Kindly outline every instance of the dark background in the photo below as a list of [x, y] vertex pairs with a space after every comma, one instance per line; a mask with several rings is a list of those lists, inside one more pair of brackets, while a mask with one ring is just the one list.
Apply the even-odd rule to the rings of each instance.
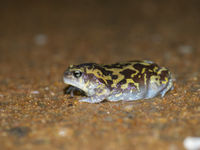
[[[14, 1], [8, 0], [0, 2], [0, 126], [0, 142], [3, 149], [13, 148], [20, 149], [102, 149], [153, 149], [157, 148], [171, 150], [183, 149], [183, 141], [188, 136], [200, 136], [199, 128], [200, 98], [200, 81], [199, 77], [200, 71], [200, 0], [141, 0], [119, 1], [93, 0], [79, 1], [65, 0], [55, 1], [51, 0], [31, 1], [20, 0]], [[113, 103], [107, 102], [95, 105], [91, 104], [79, 103], [76, 97], [70, 99], [68, 95], [63, 95], [63, 89], [67, 86], [62, 83], [63, 72], [69, 65], [87, 62], [108, 63], [131, 60], [140, 60], [147, 59], [154, 61], [162, 66], [168, 67], [176, 78], [175, 89], [163, 98], [158, 97], [150, 100], [143, 100], [126, 103], [122, 102]]]

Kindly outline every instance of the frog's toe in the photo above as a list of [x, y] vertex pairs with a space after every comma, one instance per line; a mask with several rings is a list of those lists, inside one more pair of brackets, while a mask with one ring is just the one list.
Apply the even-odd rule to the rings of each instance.
[[83, 98], [78, 101], [82, 102], [93, 103], [98, 103], [102, 101], [101, 99], [97, 99], [90, 97], [86, 98]]
[[165, 90], [160, 93], [161, 97], [164, 97], [167, 92], [167, 90]]
[[78, 101], [80, 102], [84, 102], [91, 103], [95, 103], [90, 99], [92, 98], [83, 98]]
[[160, 91], [161, 97], [164, 97], [167, 92], [171, 90], [173, 90], [174, 87], [172, 87], [164, 89], [161, 93]]

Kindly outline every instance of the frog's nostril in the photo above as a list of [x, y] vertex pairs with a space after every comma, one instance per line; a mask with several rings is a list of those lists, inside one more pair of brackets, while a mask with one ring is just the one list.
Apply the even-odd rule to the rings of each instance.
[[64, 77], [68, 76], [70, 73], [71, 72], [65, 71], [64, 73]]

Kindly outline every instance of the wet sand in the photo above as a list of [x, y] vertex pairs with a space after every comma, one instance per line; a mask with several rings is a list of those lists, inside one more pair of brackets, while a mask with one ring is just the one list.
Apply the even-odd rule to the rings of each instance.
[[[62, 1], [58, 2], [48, 1], [28, 2], [24, 1], [8, 2], [2, 2], [0, 6], [0, 98], [0, 142], [2, 150], [16, 149], [22, 150], [62, 149], [102, 150], [132, 149], [141, 150], [145, 149], [152, 150], [158, 149], [167, 150], [177, 150], [184, 149], [183, 140], [189, 136], [200, 137], [200, 43], [200, 4], [197, 0], [187, 1], [147, 1], [127, 1], [123, 3], [118, 1], [86, 1], [82, 2]], [[166, 94], [164, 98], [158, 97], [147, 100], [140, 100], [129, 102], [103, 102], [99, 104], [79, 103], [80, 94], [72, 98], [63, 92], [66, 87], [62, 80], [63, 71], [71, 64], [77, 64], [86, 62], [107, 63], [130, 60], [140, 60], [146, 59], [154, 61], [161, 66], [169, 68], [176, 79], [175, 84], [175, 89]]]

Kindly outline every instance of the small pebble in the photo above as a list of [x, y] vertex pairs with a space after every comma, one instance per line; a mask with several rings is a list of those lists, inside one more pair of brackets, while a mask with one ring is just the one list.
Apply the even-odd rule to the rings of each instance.
[[161, 36], [158, 34], [152, 36], [152, 41], [155, 43], [161, 43], [162, 39], [163, 40]]
[[74, 105], [71, 103], [70, 103], [66, 106], [71, 107]]
[[135, 115], [131, 113], [128, 113], [127, 116], [127, 118], [132, 119], [133, 119]]
[[31, 91], [31, 94], [39, 94], [39, 91]]
[[135, 105], [126, 105], [124, 108], [125, 111], [130, 112], [133, 110], [134, 106]]
[[34, 39], [35, 44], [41, 46], [45, 45], [47, 42], [47, 36], [44, 34], [39, 34], [35, 36]]
[[45, 90], [48, 91], [49, 89], [49, 87], [45, 87]]
[[58, 135], [62, 137], [72, 137], [73, 133], [73, 130], [70, 128], [60, 128], [58, 131]]
[[50, 96], [55, 96], [55, 93], [53, 92], [49, 93], [52, 95]]
[[13, 127], [15, 128], [11, 128], [8, 132], [9, 134], [19, 137], [23, 137], [27, 135], [30, 131], [30, 128], [28, 127]]
[[193, 50], [192, 46], [188, 45], [183, 45], [179, 47], [179, 52], [183, 54], [188, 54], [192, 53], [194, 49]]
[[171, 144], [169, 147], [169, 150], [178, 150], [177, 146], [175, 144]]
[[189, 150], [200, 150], [200, 137], [186, 137], [184, 140], [183, 144], [186, 149]]
[[112, 122], [113, 120], [111, 116], [108, 116], [104, 118], [105, 121]]

